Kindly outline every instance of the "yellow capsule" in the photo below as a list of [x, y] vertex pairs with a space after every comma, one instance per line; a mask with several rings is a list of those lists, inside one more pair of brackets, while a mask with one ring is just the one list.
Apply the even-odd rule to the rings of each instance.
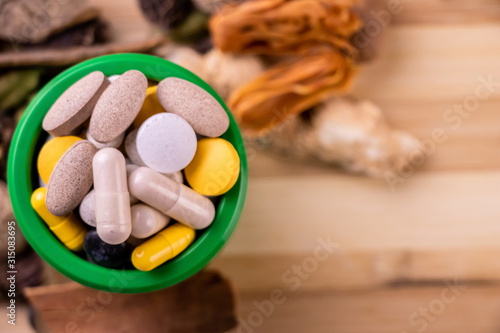
[[199, 141], [195, 156], [188, 166], [184, 169], [185, 177], [190, 186], [198, 193], [209, 196], [216, 196], [224, 194], [232, 188], [238, 179], [240, 171], [240, 160], [237, 152], [231, 143], [221, 138], [206, 138]]
[[194, 241], [195, 235], [195, 230], [180, 223], [176, 223], [160, 232], [153, 237], [137, 247], [132, 254], [132, 264], [138, 269], [142, 271], [149, 271], [155, 268], [178, 255], [183, 251]]
[[74, 136], [64, 136], [58, 137], [52, 139], [43, 145], [38, 157], [37, 164], [38, 172], [43, 181], [48, 184], [50, 176], [55, 166], [64, 153], [76, 142], [82, 140], [81, 138]]
[[83, 224], [73, 212], [65, 216], [56, 216], [50, 213], [47, 208], [45, 202], [47, 188], [39, 188], [33, 192], [31, 199], [31, 205], [49, 227], [49, 228], [66, 247], [73, 251], [79, 251], [83, 249], [84, 238], [86, 233], [86, 229]]
[[146, 96], [142, 107], [138, 114], [133, 123], [134, 128], [139, 128], [145, 120], [158, 113], [165, 112], [158, 99], [156, 94], [157, 87], [156, 85], [148, 88], [146, 92]]

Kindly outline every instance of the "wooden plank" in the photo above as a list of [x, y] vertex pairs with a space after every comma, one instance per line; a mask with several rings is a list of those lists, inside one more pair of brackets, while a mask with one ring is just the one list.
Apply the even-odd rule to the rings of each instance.
[[336, 174], [314, 176], [253, 177], [249, 184], [248, 198], [238, 227], [220, 256], [212, 264], [230, 277], [240, 289], [251, 290], [283, 285], [282, 275], [294, 264], [301, 265], [305, 259], [314, 255], [320, 239], [338, 244], [327, 264], [318, 265], [318, 272], [303, 284], [308, 288], [334, 289], [371, 287], [402, 280], [440, 279], [452, 277], [493, 280], [500, 278], [500, 267], [494, 261], [500, 251], [500, 207], [498, 203], [498, 190], [500, 186], [500, 171], [483, 172], [416, 173], [393, 191], [382, 181]]
[[[205, 270], [182, 282], [169, 288], [142, 294], [123, 294], [97, 290], [83, 286], [75, 282], [54, 285], [25, 288], [25, 295], [37, 311], [46, 327], [52, 332], [73, 331], [98, 333], [103, 332], [139, 332], [146, 327], [148, 332], [225, 332], [235, 326], [234, 307], [234, 295], [228, 281], [217, 272]], [[124, 309], [134, 314], [132, 316], [124, 316]], [[127, 281], [120, 281], [118, 285]]]
[[312, 254], [264, 255], [239, 255], [231, 256], [224, 254], [213, 261], [210, 266], [223, 272], [232, 282], [238, 290], [247, 292], [254, 291], [271, 290], [275, 288], [293, 288], [298, 287], [302, 290], [364, 290], [382, 288], [397, 284], [427, 281], [436, 281], [457, 277], [461, 279], [485, 282], [500, 281], [500, 265], [495, 260], [500, 254], [500, 249], [471, 248], [466, 250], [462, 249], [423, 250], [403, 249], [389, 251], [365, 250], [343, 250], [339, 247], [323, 261], [315, 260], [313, 249]]
[[[494, 333], [500, 331], [500, 286], [479, 286], [466, 282], [458, 282], [454, 286], [454, 280], [440, 282], [433, 286], [410, 287], [362, 292], [308, 292], [283, 290], [284, 296], [278, 299], [282, 304], [269, 305], [271, 290], [258, 293], [240, 293], [240, 321], [245, 323], [231, 332], [246, 333], [257, 333], [276, 332], [301, 333], [305, 332], [318, 333], [375, 333], [386, 332], [409, 333], [419, 332], [434, 333], [467, 333], [471, 332]], [[262, 315], [263, 311], [270, 316]], [[259, 310], [255, 303], [263, 310]]]
[[500, 6], [497, 0], [477, 0], [473, 1], [463, 0], [449, 0], [445, 1], [439, 0], [421, 0], [417, 1], [409, 0], [399, 0], [400, 6], [395, 7], [398, 9], [391, 11], [394, 13], [392, 23], [397, 24], [464, 24], [492, 22], [497, 22], [500, 18]]
[[412, 248], [427, 249], [466, 248], [470, 246], [499, 247], [500, 225], [500, 207], [498, 203], [498, 191], [500, 187], [500, 171], [495, 171], [476, 172], [418, 173], [408, 178], [406, 182], [392, 191], [386, 183], [381, 181], [335, 174], [306, 177], [254, 178], [250, 181], [247, 199], [241, 220], [226, 250], [228, 254], [308, 253], [314, 248], [317, 238], [329, 236], [344, 248], [383, 249]]
[[[417, 25], [390, 27], [387, 31], [385, 44], [379, 57], [374, 62], [363, 67], [352, 94], [359, 97], [377, 100], [394, 100], [403, 101], [410, 105], [413, 101], [424, 101], [431, 102], [452, 100], [457, 102], [474, 93], [479, 83], [478, 77], [492, 75], [496, 82], [500, 81], [500, 68], [496, 66], [500, 49], [500, 41], [497, 37], [500, 33], [500, 24], [468, 25]], [[489, 100], [500, 97], [500, 88], [497, 88]]]

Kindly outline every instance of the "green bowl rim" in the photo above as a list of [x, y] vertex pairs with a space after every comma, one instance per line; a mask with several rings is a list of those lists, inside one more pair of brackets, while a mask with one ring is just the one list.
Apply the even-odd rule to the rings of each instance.
[[[28, 106], [15, 131], [9, 152], [7, 174], [8, 186], [15, 215], [22, 231], [29, 243], [39, 255], [59, 272], [84, 285], [101, 290], [124, 293], [133, 293], [148, 292], [169, 287], [186, 279], [202, 269], [219, 251], [231, 235], [238, 221], [245, 201], [248, 178], [248, 169], [244, 143], [237, 125], [225, 103], [210, 86], [194, 74], [183, 68], [159, 57], [141, 54], [114, 54], [94, 58], [80, 63], [69, 68], [57, 76], [44, 86]], [[230, 141], [238, 152], [241, 161], [239, 178], [234, 187], [221, 198], [215, 219], [211, 226], [205, 230], [188, 249], [176, 258], [149, 272], [134, 270], [120, 270], [105, 268], [89, 262], [66, 248], [50, 231], [31, 206], [30, 199], [34, 186], [32, 179], [35, 175], [34, 156], [41, 137], [41, 123], [46, 112], [63, 91], [78, 79], [95, 70], [99, 70], [108, 76], [122, 73], [131, 69], [141, 70], [149, 79], [158, 81], [171, 76], [183, 78], [205, 89], [221, 103], [230, 118], [230, 127], [222, 137]]]

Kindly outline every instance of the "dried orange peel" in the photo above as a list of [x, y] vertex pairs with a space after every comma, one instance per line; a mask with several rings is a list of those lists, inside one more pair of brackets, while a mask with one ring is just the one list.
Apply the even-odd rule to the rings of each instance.
[[230, 5], [222, 8], [210, 21], [210, 28], [214, 45], [223, 51], [236, 53], [277, 54], [296, 54], [319, 45], [326, 45], [355, 54], [355, 49], [349, 42], [350, 37], [362, 27], [362, 22], [352, 8], [357, 1], [346, 0], [259, 0], [245, 2], [238, 6]]
[[322, 101], [334, 95], [345, 93], [349, 88], [356, 71], [355, 66], [350, 59], [345, 57], [340, 51], [328, 48], [321, 48], [309, 52], [301, 57], [293, 60], [286, 60], [276, 65], [245, 85], [233, 92], [228, 101], [228, 105], [246, 135], [259, 135], [264, 134], [274, 126], [295, 115], [315, 106]]

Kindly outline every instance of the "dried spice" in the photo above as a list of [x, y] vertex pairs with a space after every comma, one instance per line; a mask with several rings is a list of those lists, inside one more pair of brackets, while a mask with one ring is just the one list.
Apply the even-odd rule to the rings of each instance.
[[214, 49], [206, 54], [204, 58], [205, 63], [204, 66], [203, 77], [217, 92], [223, 99], [227, 99], [233, 91], [254, 79], [264, 72], [264, 65], [260, 59], [254, 55], [236, 55], [222, 52], [218, 49]]
[[364, 0], [363, 2], [352, 8], [359, 16], [362, 22], [364, 22], [363, 27], [356, 32], [351, 38], [351, 43], [357, 50], [358, 55], [356, 60], [360, 62], [369, 62], [375, 59], [378, 55], [386, 37], [386, 29], [391, 20], [390, 18], [385, 22], [379, 17], [374, 14], [384, 12], [387, 7], [387, 2], [378, 0]]
[[174, 43], [169, 43], [154, 49], [153, 52], [154, 55], [161, 57], [187, 69], [200, 77], [205, 80], [203, 75], [204, 71], [204, 63], [203, 56], [191, 48]]
[[333, 95], [343, 94], [349, 89], [355, 70], [353, 63], [338, 51], [325, 48], [321, 48], [310, 52], [297, 59], [288, 60], [276, 65], [242, 87], [233, 92], [229, 99], [228, 104], [246, 135], [257, 135], [261, 134], [290, 117], [300, 113], [314, 106]]
[[13, 120], [9, 117], [4, 116], [0, 115], [0, 180], [6, 180], [6, 169], [8, 153], [9, 146], [15, 129], [15, 125]]
[[75, 46], [63, 49], [57, 48], [50, 48], [33, 51], [23, 51], [19, 52], [13, 51], [0, 53], [0, 67], [20, 67], [37, 65], [42, 66], [61, 66], [73, 64], [84, 60], [103, 55], [117, 53], [135, 53], [146, 52], [157, 46], [166, 39], [160, 34], [153, 34], [145, 39], [130, 41], [111, 42], [107, 43], [88, 46]]
[[82, 0], [0, 0], [0, 39], [8, 41], [12, 43], [39, 43], [44, 41], [52, 34], [62, 31], [71, 26], [96, 18], [98, 15], [98, 10], [88, 4], [88, 1]]
[[296, 117], [284, 123], [268, 135], [267, 140], [261, 140], [257, 142], [268, 142], [266, 148], [288, 155], [306, 158], [313, 157], [330, 164], [339, 165], [349, 172], [366, 174], [375, 177], [384, 178], [402, 169], [410, 164], [412, 154], [420, 152], [421, 146], [420, 142], [408, 133], [392, 129], [383, 116], [379, 107], [369, 101], [358, 101], [345, 98], [333, 98], [311, 111], [308, 120], [304, 117]]
[[296, 54], [320, 45], [327, 45], [351, 54], [355, 54], [356, 50], [351, 44], [349, 40], [354, 33], [362, 27], [362, 23], [352, 8], [355, 1], [351, 0], [298, 0], [294, 1], [280, 0], [261, 0], [257, 1], [247, 1], [238, 6], [227, 6], [221, 9], [210, 21], [210, 28], [214, 44], [223, 51], [237, 53], [278, 54]]
[[147, 19], [161, 27], [162, 29], [167, 30], [180, 24], [185, 20], [192, 9], [191, 1], [187, 0], [139, 0], [139, 4], [142, 11]]
[[47, 40], [40, 44], [34, 44], [23, 47], [21, 49], [31, 51], [49, 48], [58, 48], [63, 49], [75, 46], [88, 46], [105, 43], [110, 40], [108, 26], [105, 22], [100, 19], [95, 19], [76, 25], [51, 36]]
[[37, 70], [26, 70], [24, 71], [11, 71], [4, 75], [0, 76], [0, 115], [10, 110], [23, 104], [39, 84], [41, 71]]
[[195, 43], [199, 40], [203, 39], [209, 35], [207, 28], [208, 19], [209, 19], [208, 15], [199, 11], [193, 11], [181, 24], [174, 28], [169, 31], [169, 37], [173, 40], [179, 42], [189, 43], [191, 42]]
[[246, 0], [193, 0], [193, 5], [194, 3], [195, 7], [202, 11], [206, 13], [213, 14], [215, 13], [225, 6], [229, 4], [240, 3]]

